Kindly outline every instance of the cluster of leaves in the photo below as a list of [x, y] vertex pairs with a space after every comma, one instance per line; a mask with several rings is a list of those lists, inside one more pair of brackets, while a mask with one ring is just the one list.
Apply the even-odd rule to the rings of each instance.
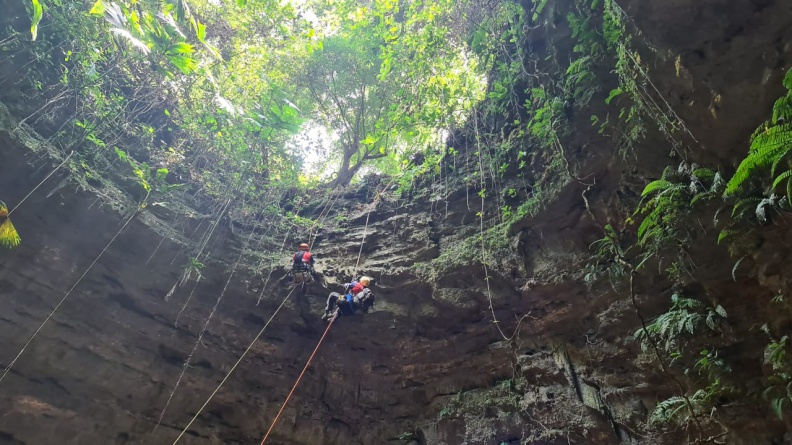
[[792, 84], [792, 70], [789, 70], [783, 81], [784, 87], [788, 90], [785, 96], [778, 99], [774, 105], [772, 118], [757, 128], [751, 138], [749, 152], [727, 184], [724, 196], [740, 198], [734, 206], [735, 213], [741, 213], [748, 209], [754, 209], [754, 214], [759, 221], [765, 223], [768, 219], [767, 208], [777, 208], [792, 209], [792, 156]]
[[768, 378], [767, 386], [763, 392], [762, 396], [769, 402], [773, 411], [778, 418], [783, 418], [784, 405], [792, 405], [792, 365], [787, 359], [787, 351], [789, 347], [789, 339], [787, 335], [777, 338], [772, 335], [768, 325], [764, 324], [760, 329], [767, 334], [771, 342], [767, 345], [765, 355], [767, 361], [771, 364], [773, 372]]
[[640, 329], [634, 334], [635, 338], [641, 342], [642, 349], [645, 351], [649, 349], [651, 340], [656, 342], [662, 349], [671, 354], [673, 358], [682, 354], [683, 344], [685, 340], [701, 333], [704, 328], [714, 332], [719, 332], [719, 323], [728, 317], [722, 306], [711, 307], [707, 306], [701, 301], [684, 297], [678, 293], [673, 293], [671, 299], [672, 305], [668, 311], [662, 314], [644, 329]]
[[[711, 307], [698, 300], [685, 297], [675, 292], [671, 297], [672, 305], [668, 311], [662, 314], [644, 329], [637, 330], [634, 337], [641, 342], [641, 347], [645, 351], [655, 347], [664, 352], [672, 362], [690, 363], [690, 355], [686, 350], [686, 346], [706, 333], [718, 333], [727, 317], [725, 309], [719, 305]], [[691, 394], [673, 396], [658, 403], [649, 417], [649, 423], [677, 422], [683, 424], [702, 414], [711, 414], [713, 406], [723, 395], [731, 391], [731, 387], [722, 383], [722, 376], [732, 370], [720, 356], [717, 350], [704, 349], [699, 351], [698, 358], [683, 372], [689, 376], [696, 374], [701, 376], [706, 384]]]
[[637, 243], [648, 255], [652, 255], [665, 248], [670, 240], [679, 245], [686, 245], [691, 234], [686, 218], [697, 203], [711, 200], [720, 196], [726, 184], [720, 173], [708, 169], [682, 163], [675, 169], [669, 167], [664, 170], [661, 178], [648, 184], [641, 193], [642, 200], [633, 216], [640, 214], [646, 215], [637, 230]]
[[584, 282], [590, 287], [604, 275], [607, 275], [610, 283], [615, 289], [627, 272], [625, 258], [625, 250], [622, 246], [619, 233], [609, 224], [604, 226], [605, 236], [591, 244], [589, 248], [592, 252], [592, 256], [586, 266], [584, 272]]

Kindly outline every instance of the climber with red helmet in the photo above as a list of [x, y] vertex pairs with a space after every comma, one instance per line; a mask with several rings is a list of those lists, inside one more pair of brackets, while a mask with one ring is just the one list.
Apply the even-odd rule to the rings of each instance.
[[336, 312], [333, 308], [337, 306], [337, 312], [344, 315], [352, 315], [359, 309], [366, 314], [374, 303], [374, 296], [369, 288], [372, 280], [368, 276], [363, 276], [358, 280], [343, 285], [344, 295], [333, 291], [328, 298], [324, 316], [321, 318], [324, 320], [329, 320], [333, 318]]
[[291, 272], [295, 284], [307, 283], [312, 281], [312, 277], [315, 260], [312, 254], [309, 250], [310, 246], [303, 242], [299, 247], [300, 250], [293, 255]]

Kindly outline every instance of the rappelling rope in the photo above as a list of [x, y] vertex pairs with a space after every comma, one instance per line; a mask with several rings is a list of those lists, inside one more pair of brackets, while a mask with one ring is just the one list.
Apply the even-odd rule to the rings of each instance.
[[294, 384], [267, 432], [259, 445], [264, 445], [264, 444], [277, 423], [279, 418], [297, 387], [309, 366], [331, 327], [338, 316], [338, 309], [331, 320], [304, 367]]
[[68, 156], [43, 179], [14, 207], [9, 211], [7, 216], [11, 216], [16, 209], [20, 206], [36, 191], [58, 170], [67, 163], [74, 153], [73, 150]]
[[319, 217], [315, 223], [311, 228], [309, 232], [309, 250], [313, 250], [313, 246], [318, 236], [319, 228], [331, 211], [337, 200], [341, 195], [341, 193], [339, 190], [335, 195], [328, 199]]
[[252, 238], [258, 228], [258, 223], [251, 231], [245, 244], [241, 249], [236, 261], [233, 266], [228, 278], [209, 315], [200, 333], [192, 350], [185, 361], [181, 373], [160, 414], [158, 421], [153, 430], [152, 435], [161, 423], [176, 391], [178, 388], [187, 370], [194, 355], [197, 350], [206, 331], [224, 296], [238, 266], [246, 250], [249, 246]]
[[208, 405], [212, 399], [226, 382], [237, 367], [259, 339], [287, 301], [296, 288], [295, 286], [286, 296], [272, 315], [262, 328], [254, 338], [246, 349], [238, 359], [208, 398], [181, 432], [180, 434], [173, 443], [174, 445], [179, 441], [202, 412]]
[[139, 208], [123, 225], [106, 245], [99, 254], [57, 304], [30, 337], [20, 350], [14, 359], [8, 364], [0, 378], [0, 383], [4, 379], [11, 369], [33, 340], [39, 333], [58, 310], [69, 296], [90, 271], [112, 244], [139, 212], [141, 209]]
[[375, 208], [381, 197], [382, 193], [384, 193], [396, 179], [395, 175], [386, 186], [376, 192], [374, 199], [367, 212], [366, 220], [364, 226], [364, 230], [356, 263], [353, 273], [353, 279], [355, 278], [354, 275], [358, 273], [358, 269], [367, 233], [367, 229], [369, 222], [371, 212]]

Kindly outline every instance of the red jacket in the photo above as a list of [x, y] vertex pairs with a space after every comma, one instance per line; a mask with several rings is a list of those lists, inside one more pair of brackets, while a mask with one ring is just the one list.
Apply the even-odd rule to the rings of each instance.
[[356, 283], [350, 290], [350, 292], [353, 296], [356, 295], [362, 291], [365, 287], [360, 283]]

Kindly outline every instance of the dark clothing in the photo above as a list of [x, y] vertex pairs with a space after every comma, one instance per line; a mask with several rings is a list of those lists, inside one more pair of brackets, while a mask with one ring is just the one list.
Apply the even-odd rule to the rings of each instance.
[[334, 307], [338, 307], [340, 313], [344, 315], [353, 315], [359, 309], [366, 314], [374, 303], [374, 297], [370, 290], [360, 285], [361, 290], [354, 294], [349, 292], [345, 295], [335, 292], [331, 293], [328, 298], [325, 310], [326, 314], [333, 312]]
[[357, 308], [353, 298], [348, 294], [345, 296], [340, 294], [336, 292], [332, 292], [329, 296], [327, 301], [326, 312], [332, 312], [336, 304], [340, 313], [344, 315], [353, 315]]
[[293, 256], [293, 262], [292, 271], [308, 271], [312, 270], [314, 265], [315, 261], [311, 253], [307, 251], [297, 251]]

